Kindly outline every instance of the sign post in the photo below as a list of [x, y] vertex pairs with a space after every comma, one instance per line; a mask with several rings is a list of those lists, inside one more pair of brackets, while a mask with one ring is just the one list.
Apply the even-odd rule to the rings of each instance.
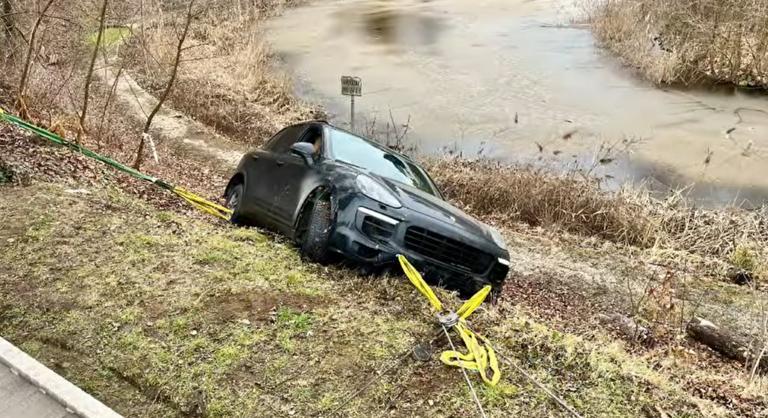
[[362, 96], [362, 82], [360, 77], [348, 76], [341, 76], [342, 95], [350, 96], [350, 119], [351, 131], [355, 131], [355, 96]]

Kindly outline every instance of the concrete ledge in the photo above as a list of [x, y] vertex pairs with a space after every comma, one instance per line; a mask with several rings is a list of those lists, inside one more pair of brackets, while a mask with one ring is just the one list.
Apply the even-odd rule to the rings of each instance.
[[123, 418], [119, 414], [51, 370], [4, 339], [0, 337], [0, 362], [16, 373], [22, 378], [41, 390], [49, 397], [54, 400], [73, 413], [84, 418]]

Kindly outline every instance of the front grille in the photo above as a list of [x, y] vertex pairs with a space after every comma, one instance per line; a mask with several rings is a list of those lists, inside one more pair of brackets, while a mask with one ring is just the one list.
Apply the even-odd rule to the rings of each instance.
[[386, 241], [392, 238], [396, 226], [372, 216], [365, 216], [362, 225], [362, 231], [370, 238], [377, 241]]
[[458, 241], [420, 227], [412, 227], [407, 228], [404, 244], [406, 248], [417, 253], [430, 258], [462, 269], [477, 274], [482, 274], [487, 270], [492, 260], [491, 256], [473, 247]]

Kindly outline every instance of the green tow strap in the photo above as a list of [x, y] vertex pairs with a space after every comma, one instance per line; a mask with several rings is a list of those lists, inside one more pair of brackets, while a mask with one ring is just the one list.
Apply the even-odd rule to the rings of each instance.
[[79, 145], [68, 141], [57, 135], [49, 131], [34, 125], [23, 120], [0, 109], [0, 118], [9, 123], [26, 130], [57, 144], [65, 146], [75, 151], [83, 154], [89, 157], [100, 161], [132, 176], [149, 182], [158, 184], [159, 186], [170, 190], [172, 186], [154, 177], [149, 176], [107, 157], [105, 157]]
[[0, 107], [0, 119], [6, 122], [33, 133], [52, 142], [69, 148], [84, 155], [99, 161], [136, 178], [150, 182], [164, 189], [168, 190], [187, 201], [195, 207], [205, 212], [225, 220], [229, 220], [233, 211], [229, 209], [207, 200], [195, 194], [175, 186], [160, 179], [145, 174], [131, 167], [127, 166], [112, 159], [101, 155], [89, 149], [68, 141], [58, 135], [47, 130], [32, 124], [6, 112]]

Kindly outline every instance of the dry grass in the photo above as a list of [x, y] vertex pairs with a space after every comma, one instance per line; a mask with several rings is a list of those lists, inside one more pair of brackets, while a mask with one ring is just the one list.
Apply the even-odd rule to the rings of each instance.
[[[660, 227], [673, 241], [674, 247], [694, 253], [732, 260], [734, 253], [743, 251], [743, 248], [752, 248], [755, 258], [768, 261], [768, 205], [754, 210], [745, 210], [733, 207], [714, 210], [699, 209], [680, 205], [668, 205], [655, 211], [655, 215], [659, 220]], [[755, 266], [761, 262], [755, 261]]]
[[530, 225], [556, 227], [575, 234], [593, 235], [613, 241], [645, 247], [653, 244], [655, 239], [655, 225], [645, 209], [623, 194], [611, 195], [602, 192], [595, 183], [573, 174], [557, 175], [532, 168], [515, 168], [488, 161], [472, 161], [456, 159], [441, 159], [428, 162], [429, 169], [435, 176], [447, 197], [461, 205], [472, 214], [502, 223], [524, 222]]
[[[286, 124], [313, 117], [317, 111], [293, 96], [292, 81], [274, 67], [276, 59], [263, 39], [260, 25], [265, 17], [278, 12], [289, 4], [283, 1], [272, 1], [254, 5], [249, 3], [234, 7], [218, 7], [216, 2], [196, 21], [189, 41], [190, 47], [185, 51], [178, 81], [170, 96], [170, 105], [236, 139], [251, 144], [259, 144]], [[142, 86], [155, 93], [162, 91], [174, 55], [175, 21], [177, 13], [157, 4], [147, 7], [149, 13], [161, 18], [149, 20], [135, 31], [135, 36], [121, 52], [124, 58], [128, 59], [132, 74]]]
[[768, 87], [768, 0], [601, 0], [593, 4], [590, 12], [593, 30], [601, 44], [618, 55], [627, 63], [654, 82], [676, 84], [726, 83], [741, 86]]
[[768, 207], [755, 210], [728, 208], [709, 210], [688, 206], [682, 198], [674, 197], [662, 202], [637, 189], [626, 189], [611, 193], [601, 190], [597, 182], [584, 177], [577, 173], [555, 174], [534, 168], [508, 166], [485, 160], [473, 161], [451, 158], [426, 161], [428, 169], [435, 177], [446, 196], [470, 213], [492, 223], [510, 226], [520, 222], [533, 226], [549, 227], [579, 235], [599, 237], [616, 243], [644, 248], [654, 247], [681, 251], [731, 262], [733, 253], [742, 245], [751, 248], [758, 265], [765, 265], [768, 258]]

